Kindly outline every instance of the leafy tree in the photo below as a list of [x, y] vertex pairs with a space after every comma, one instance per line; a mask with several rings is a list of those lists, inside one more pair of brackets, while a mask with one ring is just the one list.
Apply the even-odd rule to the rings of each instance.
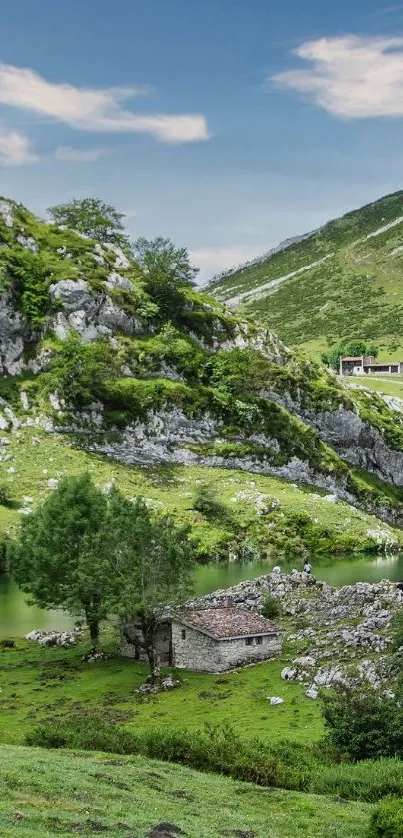
[[188, 528], [175, 529], [169, 517], [152, 518], [144, 501], [139, 498], [133, 503], [122, 497], [121, 493], [113, 492], [110, 499], [109, 512], [110, 520], [103, 533], [104, 547], [110, 559], [116, 584], [111, 603], [111, 610], [118, 615], [123, 625], [135, 623], [141, 628], [144, 649], [149, 662], [151, 673], [155, 672], [157, 662], [155, 649], [157, 632], [167, 607], [175, 607], [184, 601], [191, 591], [194, 562], [194, 550], [188, 538]]
[[85, 344], [76, 334], [72, 333], [67, 338], [59, 352], [53, 355], [49, 362], [47, 371], [40, 376], [39, 383], [43, 393], [56, 392], [67, 404], [81, 410], [98, 398], [102, 399], [105, 394], [105, 383], [119, 377], [116, 355], [106, 340], [97, 341], [93, 343]]
[[18, 245], [8, 249], [5, 254], [6, 266], [3, 272], [3, 284], [10, 286], [14, 297], [18, 300], [18, 304], [33, 329], [42, 327], [50, 307], [50, 301], [49, 286], [52, 280], [52, 269], [44, 253], [36, 253]]
[[258, 396], [261, 390], [268, 384], [268, 362], [257, 350], [235, 348], [228, 351], [216, 353], [205, 362], [203, 370], [207, 384], [233, 396]]
[[335, 344], [330, 348], [328, 352], [322, 355], [322, 362], [338, 371], [339, 369], [339, 361], [341, 356], [352, 356], [371, 355], [376, 358], [378, 354], [378, 349], [371, 344], [367, 344], [360, 340], [351, 340]]
[[131, 246], [127, 235], [123, 232], [124, 228], [122, 220], [125, 214], [119, 212], [112, 206], [99, 199], [90, 198], [74, 199], [66, 203], [49, 207], [48, 212], [54, 223], [66, 226], [92, 238], [100, 242], [114, 244], [120, 247], [126, 252], [131, 252]]
[[110, 600], [114, 580], [102, 537], [108, 510], [108, 500], [102, 491], [95, 487], [89, 475], [85, 474], [77, 477], [66, 478], [45, 502], [29, 516], [22, 520], [19, 540], [11, 544], [8, 552], [11, 572], [22, 590], [29, 594], [37, 605], [44, 608], [64, 608], [74, 614], [84, 613], [93, 645], [97, 646], [99, 635], [99, 622], [107, 616], [107, 604]]
[[175, 315], [186, 300], [186, 290], [193, 286], [198, 271], [190, 262], [187, 248], [177, 248], [170, 239], [158, 237], [150, 241], [141, 236], [134, 244], [134, 254], [143, 271], [146, 290], [159, 306], [161, 315], [165, 319]]
[[339, 752], [348, 754], [352, 760], [375, 759], [382, 757], [403, 756], [403, 682], [401, 681], [396, 688], [394, 697], [380, 694], [372, 689], [342, 689], [329, 696], [324, 697], [323, 715], [328, 733], [328, 740]]

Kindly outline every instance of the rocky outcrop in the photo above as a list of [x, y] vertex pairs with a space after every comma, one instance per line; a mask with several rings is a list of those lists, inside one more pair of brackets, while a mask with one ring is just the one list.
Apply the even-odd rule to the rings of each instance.
[[10, 295], [4, 292], [0, 297], [0, 375], [20, 375], [24, 366], [23, 354], [24, 350], [24, 336], [28, 337], [28, 331], [19, 312], [12, 306]]
[[391, 644], [390, 625], [395, 614], [402, 610], [403, 595], [394, 583], [387, 580], [372, 584], [362, 582], [340, 588], [334, 588], [302, 572], [295, 571], [284, 575], [278, 567], [272, 573], [254, 580], [241, 583], [226, 590], [217, 591], [189, 604], [192, 608], [232, 605], [250, 610], [261, 611], [268, 596], [277, 598], [281, 606], [285, 621], [289, 627], [286, 638], [290, 648], [298, 649], [298, 654], [290, 652], [290, 661], [281, 672], [282, 680], [295, 680], [305, 685], [307, 698], [316, 699], [320, 691], [337, 685], [352, 686], [362, 683], [378, 689], [389, 687], [395, 676], [393, 660], [389, 653]]
[[356, 411], [345, 408], [341, 403], [337, 410], [327, 411], [317, 411], [303, 407], [300, 402], [292, 398], [289, 393], [280, 394], [268, 389], [264, 395], [282, 406], [317, 430], [322, 440], [334, 448], [342, 459], [351, 464], [367, 470], [386, 482], [390, 482], [397, 486], [403, 486], [403, 452], [393, 449], [389, 446], [380, 432], [368, 422], [361, 418], [358, 407]]

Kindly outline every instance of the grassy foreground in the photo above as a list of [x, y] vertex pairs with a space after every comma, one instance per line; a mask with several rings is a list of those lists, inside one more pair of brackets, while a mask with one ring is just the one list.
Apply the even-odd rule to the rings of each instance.
[[[94, 714], [102, 716], [107, 722], [118, 723], [130, 729], [187, 728], [200, 730], [208, 719], [211, 724], [228, 721], [241, 736], [276, 739], [288, 738], [295, 741], [308, 743], [320, 738], [323, 728], [319, 703], [305, 697], [299, 683], [281, 681], [280, 670], [292, 660], [284, 651], [282, 658], [220, 676], [190, 672], [178, 673], [183, 682], [182, 687], [139, 702], [134, 691], [146, 679], [147, 667], [116, 655], [116, 641], [110, 639], [111, 657], [104, 661], [91, 664], [82, 662], [82, 657], [89, 647], [86, 643], [71, 649], [47, 649], [23, 640], [17, 640], [15, 649], [0, 649], [0, 742], [20, 744], [24, 742], [24, 736], [32, 727], [50, 718]], [[285, 699], [282, 705], [271, 707], [266, 697], [279, 695]], [[106, 636], [102, 647], [109, 648]]]
[[0, 834], [6, 838], [49, 838], [53, 836], [64, 838], [73, 834], [90, 835], [100, 833], [108, 838], [138, 838], [186, 835], [190, 838], [214, 838], [218, 836], [246, 836], [256, 838], [285, 838], [289, 836], [355, 838], [364, 837], [371, 807], [366, 804], [338, 802], [325, 797], [260, 788], [221, 777], [202, 774], [183, 767], [137, 757], [112, 757], [107, 755], [44, 751], [35, 749], [1, 746], [0, 751]]

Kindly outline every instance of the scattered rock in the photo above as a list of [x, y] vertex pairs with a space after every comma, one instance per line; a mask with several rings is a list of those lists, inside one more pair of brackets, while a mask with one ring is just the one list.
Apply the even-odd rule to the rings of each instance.
[[38, 629], [27, 634], [25, 638], [27, 640], [32, 641], [44, 646], [58, 646], [67, 648], [75, 645], [81, 640], [81, 631], [77, 629], [62, 631], [47, 631]]
[[284, 699], [280, 697], [276, 696], [272, 696], [274, 697], [268, 697], [268, 699], [270, 703], [270, 705], [274, 706], [277, 705], [284, 703]]

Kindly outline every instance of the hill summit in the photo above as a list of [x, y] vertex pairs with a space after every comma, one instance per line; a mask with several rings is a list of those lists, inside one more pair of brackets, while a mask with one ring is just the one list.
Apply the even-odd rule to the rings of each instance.
[[234, 309], [241, 308], [250, 316], [269, 324], [289, 345], [303, 349], [312, 357], [318, 357], [328, 346], [343, 340], [361, 339], [376, 344], [382, 357], [403, 358], [403, 287], [401, 279], [403, 272], [403, 191], [399, 191], [329, 222], [317, 230], [286, 241], [260, 258], [213, 279], [207, 290]]

